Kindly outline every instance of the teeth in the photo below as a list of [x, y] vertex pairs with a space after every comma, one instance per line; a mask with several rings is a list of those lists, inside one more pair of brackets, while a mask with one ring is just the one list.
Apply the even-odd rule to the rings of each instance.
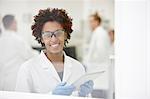
[[58, 44], [54, 44], [50, 46], [55, 47], [59, 46], [59, 44]]

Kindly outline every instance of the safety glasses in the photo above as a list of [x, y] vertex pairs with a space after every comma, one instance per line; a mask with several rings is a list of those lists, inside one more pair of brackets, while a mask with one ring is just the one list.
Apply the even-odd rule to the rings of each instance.
[[63, 29], [60, 29], [53, 32], [49, 31], [42, 32], [42, 37], [45, 38], [52, 38], [53, 36], [57, 38], [64, 37], [64, 33], [65, 33]]

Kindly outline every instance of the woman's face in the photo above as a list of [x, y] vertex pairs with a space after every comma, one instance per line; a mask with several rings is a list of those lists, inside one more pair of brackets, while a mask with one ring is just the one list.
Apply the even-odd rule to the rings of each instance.
[[61, 24], [60, 24], [57, 22], [53, 21], [49, 21], [45, 23], [42, 30], [42, 41], [45, 45], [47, 51], [52, 54], [58, 54], [62, 52], [63, 50], [64, 44], [66, 37], [66, 33], [64, 32], [62, 27]]

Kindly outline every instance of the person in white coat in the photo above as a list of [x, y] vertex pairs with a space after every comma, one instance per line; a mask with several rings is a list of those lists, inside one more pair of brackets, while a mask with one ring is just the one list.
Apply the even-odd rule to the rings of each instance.
[[109, 55], [109, 51], [111, 43], [108, 33], [103, 27], [102, 24], [102, 20], [100, 16], [99, 16], [97, 12], [96, 14], [94, 14], [89, 17], [89, 21], [92, 32], [91, 40], [90, 41], [89, 48], [87, 54], [87, 56], [85, 58], [85, 63], [96, 63], [98, 64], [103, 63], [107, 61], [108, 61]]
[[109, 60], [109, 52], [111, 44], [109, 36], [107, 31], [103, 28], [102, 24], [102, 20], [100, 16], [99, 17], [98, 13], [94, 13], [96, 14], [90, 15], [89, 20], [90, 26], [92, 31], [91, 38], [88, 49], [87, 54], [84, 58], [84, 62], [83, 60], [85, 67], [86, 65], [87, 72], [100, 71], [105, 70], [105, 73], [98, 78], [94, 81], [94, 88], [99, 89], [104, 89], [108, 88], [108, 80], [109, 82], [108, 76]]
[[[35, 93], [42, 93], [56, 95], [72, 95], [72, 92], [73, 94], [75, 90], [75, 86], [71, 84], [78, 79], [84, 74], [85, 74], [85, 70], [81, 63], [74, 59], [66, 55], [63, 49], [70, 38], [73, 30], [72, 29], [72, 20], [64, 9], [52, 8], [48, 8], [46, 9], [40, 10], [38, 14], [34, 17], [34, 23], [32, 26], [33, 34], [41, 45], [46, 48], [44, 49], [38, 57], [35, 57], [24, 63], [21, 67], [18, 73], [18, 77], [16, 85], [16, 91], [28, 92]], [[93, 86], [93, 82], [91, 81], [87, 81], [89, 82], [86, 82], [80, 86], [80, 89], [77, 94], [80, 96], [86, 96], [90, 93], [92, 92]]]
[[3, 24], [5, 30], [3, 31], [2, 32], [0, 36], [0, 69], [0, 90], [7, 91], [14, 91], [16, 83], [17, 73], [21, 64], [23, 63], [33, 56], [32, 50], [31, 49], [26, 43], [23, 39], [22, 39], [16, 34], [17, 30], [17, 25], [15, 17], [12, 15], [5, 15], [2, 20]]

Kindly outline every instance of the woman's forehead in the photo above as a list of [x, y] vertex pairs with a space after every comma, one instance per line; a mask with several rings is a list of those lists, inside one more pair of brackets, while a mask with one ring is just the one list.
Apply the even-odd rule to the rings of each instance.
[[43, 29], [41, 30], [46, 31], [51, 31], [52, 32], [60, 29], [64, 29], [63, 28], [60, 23], [59, 23], [55, 21], [49, 21], [47, 22], [43, 25]]

